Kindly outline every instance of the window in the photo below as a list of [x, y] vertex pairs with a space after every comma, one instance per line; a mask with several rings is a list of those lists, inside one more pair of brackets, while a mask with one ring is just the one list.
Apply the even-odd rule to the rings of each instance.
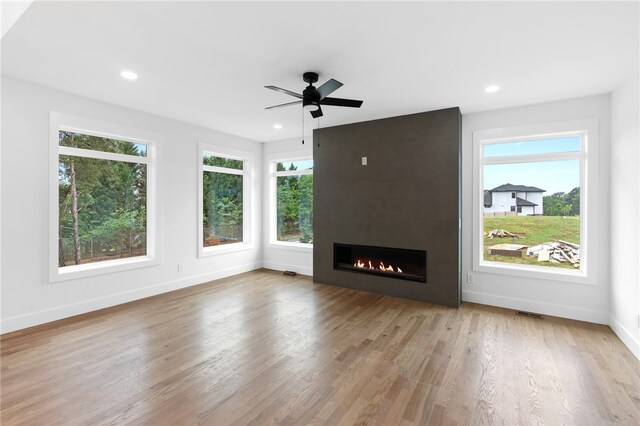
[[277, 244], [284, 244], [289, 246], [310, 247], [313, 243], [313, 160], [308, 158], [289, 160], [276, 160], [271, 163], [272, 180], [271, 181], [272, 189], [271, 242]]
[[595, 247], [588, 246], [590, 228], [587, 224], [596, 207], [587, 202], [595, 178], [595, 155], [586, 156], [597, 135], [597, 124], [590, 120], [576, 122], [551, 124], [511, 129], [494, 129], [474, 132], [474, 178], [475, 182], [474, 201], [476, 216], [474, 220], [474, 270], [547, 277], [554, 274], [582, 279], [587, 278], [587, 265], [593, 271]]
[[203, 246], [208, 247], [243, 242], [243, 161], [204, 154], [203, 159], [203, 238]]
[[206, 146], [202, 145], [200, 159], [200, 186], [199, 255], [204, 255], [248, 248], [249, 221], [249, 176], [248, 153], [239, 152], [219, 147]]
[[51, 113], [51, 139], [55, 146], [52, 150], [52, 175], [51, 274], [52, 281], [141, 266], [153, 260], [155, 252], [153, 226], [154, 208], [153, 197], [153, 148], [148, 138], [139, 138], [142, 132], [56, 113]]

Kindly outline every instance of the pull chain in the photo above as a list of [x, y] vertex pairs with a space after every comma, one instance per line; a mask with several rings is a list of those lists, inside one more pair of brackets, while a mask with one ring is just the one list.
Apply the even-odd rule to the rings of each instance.
[[302, 113], [301, 115], [302, 123], [302, 144], [304, 145], [305, 141], [304, 143], [304, 108], [301, 109]]
[[[319, 140], [319, 132], [316, 132], [316, 137], [318, 138], [317, 143], [317, 147], [320, 147]], [[317, 122], [317, 130], [319, 130], [320, 126], [320, 117], [318, 117]]]

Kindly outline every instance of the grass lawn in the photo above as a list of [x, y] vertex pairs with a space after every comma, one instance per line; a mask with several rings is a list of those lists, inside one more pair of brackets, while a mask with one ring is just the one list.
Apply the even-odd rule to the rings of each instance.
[[[489, 255], [489, 247], [500, 243], [511, 243], [532, 246], [556, 240], [562, 240], [574, 243], [580, 244], [580, 220], [578, 216], [563, 217], [559, 216], [503, 216], [499, 217], [484, 217], [484, 260], [490, 261], [558, 267], [574, 269], [572, 265], [568, 263], [537, 262], [537, 257], [524, 255], [522, 258], [497, 255]], [[503, 229], [511, 233], [517, 234], [519, 238], [514, 241], [509, 237], [488, 239], [487, 234], [494, 229]]]

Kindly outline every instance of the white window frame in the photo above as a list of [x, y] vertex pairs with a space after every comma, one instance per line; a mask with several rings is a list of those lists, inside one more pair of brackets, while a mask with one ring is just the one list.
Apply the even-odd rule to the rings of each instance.
[[[198, 257], [204, 257], [246, 250], [253, 248], [252, 242], [251, 215], [251, 173], [253, 165], [253, 156], [250, 152], [214, 145], [203, 143], [199, 143], [198, 170]], [[204, 247], [204, 238], [203, 234], [204, 228], [203, 220], [204, 216], [203, 183], [203, 172], [214, 172], [231, 174], [243, 176], [243, 241], [241, 242], [208, 247]], [[243, 170], [212, 166], [203, 165], [204, 155], [210, 155], [235, 160], [243, 161]]]
[[305, 152], [304, 154], [288, 156], [284, 156], [281, 154], [276, 154], [268, 156], [269, 178], [268, 201], [268, 226], [269, 246], [273, 248], [287, 249], [296, 251], [309, 252], [313, 252], [313, 243], [309, 244], [294, 242], [277, 241], [277, 178], [281, 176], [306, 175], [313, 175], [313, 170], [293, 171], [277, 171], [277, 164], [289, 162], [314, 160], [312, 156]]
[[[597, 156], [598, 122], [596, 118], [497, 129], [475, 130], [473, 134], [473, 271], [483, 272], [530, 278], [534, 278], [582, 284], [596, 284], [598, 264], [598, 231], [596, 221], [598, 214], [597, 194], [598, 186], [598, 161]], [[573, 270], [543, 266], [510, 264], [505, 262], [492, 262], [483, 260], [483, 251], [484, 187], [483, 165], [500, 164], [527, 163], [545, 161], [576, 160], [580, 160], [580, 246], [581, 265], [580, 270]], [[484, 159], [483, 154], [483, 147], [488, 144], [563, 137], [581, 136], [581, 152], [560, 152], [543, 154], [491, 157]]]
[[[104, 122], [98, 120], [50, 111], [49, 158], [49, 278], [51, 283], [156, 265], [159, 263], [158, 248], [156, 182], [156, 141], [160, 139], [157, 134], [143, 130]], [[146, 255], [122, 259], [117, 259], [79, 265], [71, 265], [60, 268], [58, 264], [59, 214], [59, 196], [58, 183], [59, 157], [61, 155], [77, 155], [88, 158], [140, 163], [147, 165], [147, 182]], [[147, 146], [147, 157], [141, 157], [69, 147], [59, 146], [59, 131], [67, 131], [100, 137], [126, 141]]]

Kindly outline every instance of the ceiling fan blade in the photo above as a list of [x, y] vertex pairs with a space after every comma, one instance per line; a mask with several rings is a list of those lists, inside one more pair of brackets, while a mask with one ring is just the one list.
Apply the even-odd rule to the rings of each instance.
[[322, 116], [323, 116], [322, 109], [321, 111], [320, 105], [317, 110], [313, 111], [310, 112], [313, 118], [318, 118]]
[[302, 100], [303, 96], [297, 93], [290, 91], [286, 89], [280, 88], [276, 86], [263, 86], [268, 89], [269, 89], [293, 96]]
[[315, 92], [319, 95], [319, 99], [322, 100], [330, 94], [342, 86], [344, 84], [334, 79], [330, 79], [322, 85], [317, 88]]
[[338, 98], [334, 98], [326, 97], [320, 101], [320, 104], [325, 105], [345, 107], [349, 107], [358, 108], [362, 105], [363, 101], [359, 100], [346, 99]]
[[264, 108], [267, 109], [272, 109], [289, 106], [293, 105], [300, 104], [302, 103], [301, 99], [300, 101], [295, 101], [287, 103], [271, 106]]

